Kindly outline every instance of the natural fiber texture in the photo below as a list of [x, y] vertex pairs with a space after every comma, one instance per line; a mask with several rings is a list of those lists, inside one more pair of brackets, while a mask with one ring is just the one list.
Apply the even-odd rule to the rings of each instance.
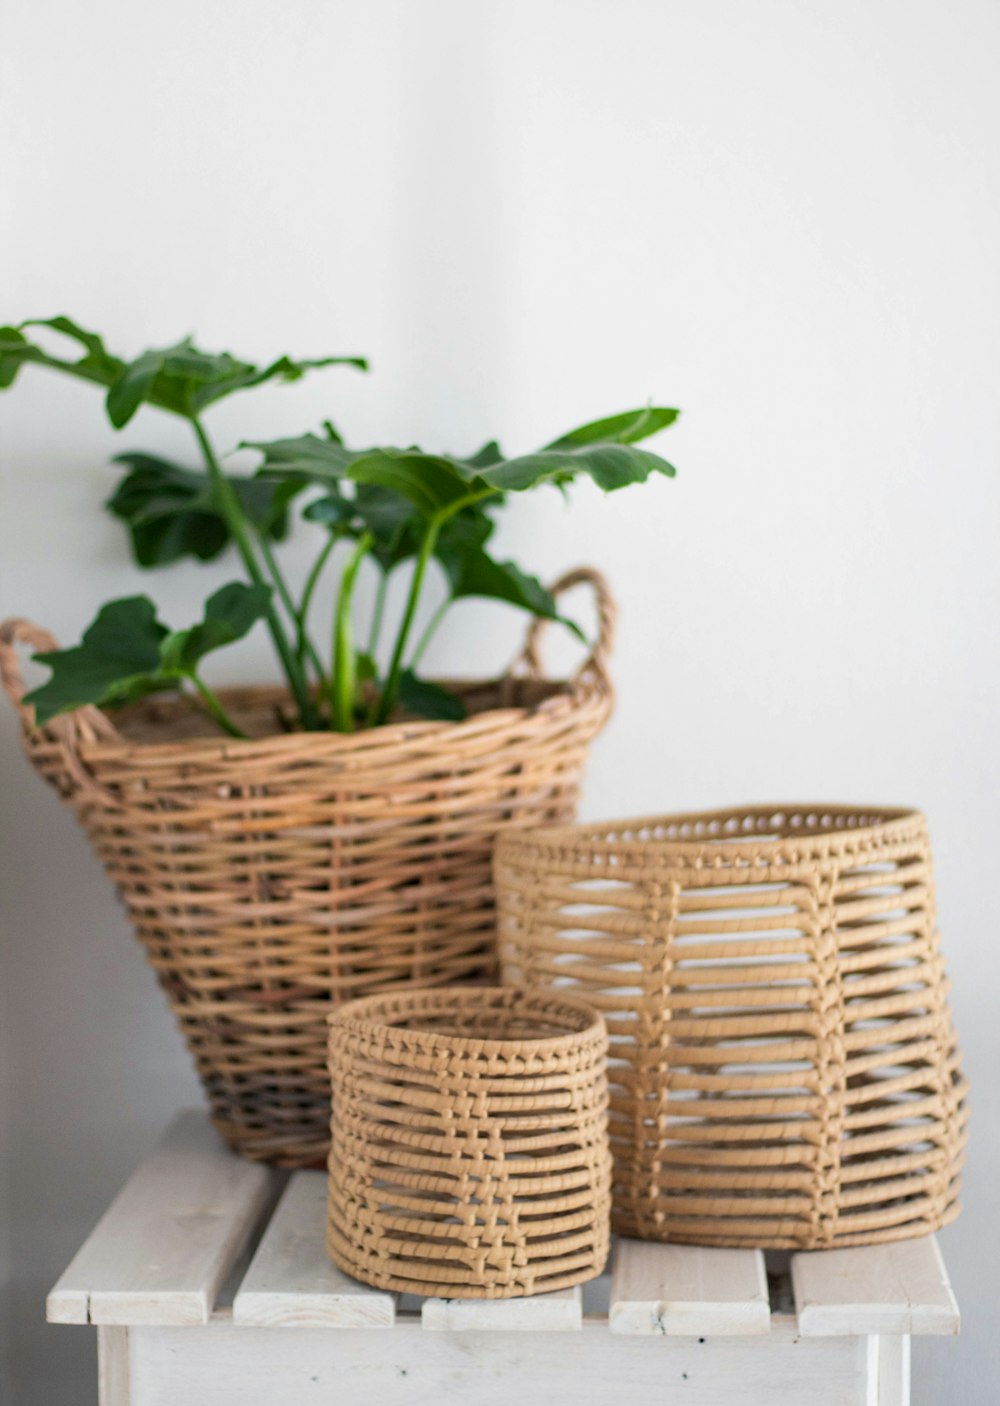
[[607, 1034], [601, 1017], [581, 1002], [552, 995], [487, 987], [418, 991], [373, 997], [342, 1007], [330, 1017], [330, 1060], [334, 1102], [326, 1247], [337, 1265], [352, 1276], [375, 1287], [432, 1295], [493, 1299], [555, 1291], [599, 1275], [608, 1254], [611, 1158], [608, 1147]]
[[[570, 685], [541, 679], [534, 630], [514, 672], [497, 683], [456, 685], [471, 713], [462, 724], [406, 720], [352, 735], [281, 731], [282, 689], [224, 690], [225, 705], [253, 740], [226, 740], [188, 701], [152, 699], [111, 715], [88, 706], [35, 731], [31, 709], [21, 706], [25, 750], [36, 767], [71, 802], [121, 895], [195, 1057], [219, 1129], [233, 1147], [253, 1158], [293, 1165], [321, 1164], [328, 1147], [327, 1013], [336, 1001], [408, 983], [439, 985], [494, 974], [491, 847], [499, 827], [572, 819], [589, 742], [608, 718], [612, 701], [606, 666], [614, 613], [605, 585], [595, 573], [578, 570], [557, 583], [556, 590], [587, 582], [598, 592], [599, 645]], [[24, 694], [14, 644], [54, 648], [52, 637], [24, 621], [9, 621], [0, 628], [0, 666], [6, 691], [17, 705]]]
[[605, 1013], [611, 1041], [611, 1137], [615, 1160], [614, 1227], [628, 1236], [703, 1244], [804, 1249], [902, 1239], [929, 1232], [955, 1218], [966, 1135], [965, 1081], [961, 1077], [935, 923], [931, 857], [925, 819], [913, 811], [838, 807], [770, 807], [546, 830], [500, 839], [496, 857], [501, 961], [506, 982], [565, 988]]

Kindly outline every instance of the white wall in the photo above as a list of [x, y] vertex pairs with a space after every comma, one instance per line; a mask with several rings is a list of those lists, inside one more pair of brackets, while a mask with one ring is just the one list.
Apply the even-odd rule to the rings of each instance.
[[[502, 4], [207, 0], [37, 0], [8, 10], [0, 62], [4, 186], [0, 230], [6, 316], [72, 312], [130, 350], [189, 331], [248, 355], [367, 351], [377, 370], [367, 381], [346, 371], [235, 403], [215, 417], [220, 440], [296, 431], [332, 412], [350, 437], [468, 448], [496, 431], [511, 448], [531, 446], [584, 418], [654, 398], [683, 405], [686, 418], [663, 444], [682, 474], [606, 502], [582, 488], [568, 512], [553, 494], [511, 509], [505, 542], [544, 575], [584, 559], [606, 568], [621, 600], [618, 715], [594, 757], [585, 809], [595, 817], [763, 798], [917, 802], [929, 811], [937, 848], [939, 901], [976, 1111], [964, 1218], [942, 1238], [966, 1316], [962, 1339], [918, 1345], [915, 1401], [987, 1403], [997, 1371], [998, 972], [993, 877], [1000, 840], [996, 537], [1000, 519], [997, 394], [1000, 377], [1000, 9], [985, 0], [671, 0], [515, 0]], [[3, 1136], [11, 1217], [20, 1380], [15, 1406], [85, 1406], [92, 1365], [88, 1331], [41, 1328], [42, 1294], [171, 1109], [199, 1095], [154, 983], [74, 822], [22, 763], [12, 716], [1, 717], [7, 1099]], [[188, 620], [222, 568], [139, 580], [116, 526], [98, 512], [113, 448], [181, 446], [178, 430], [149, 411], [113, 441], [91, 390], [35, 374], [3, 401], [0, 605], [73, 638], [105, 596], [153, 588], [169, 619]], [[468, 605], [435, 662], [489, 667], [517, 635], [515, 621]], [[257, 638], [225, 668], [249, 679], [271, 667]]]

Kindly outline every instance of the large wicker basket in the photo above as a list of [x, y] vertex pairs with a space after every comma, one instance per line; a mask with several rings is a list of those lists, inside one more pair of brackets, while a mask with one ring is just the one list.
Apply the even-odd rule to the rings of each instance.
[[291, 1166], [320, 1164], [328, 1149], [329, 1111], [326, 1016], [338, 1001], [411, 983], [425, 987], [488, 977], [495, 972], [491, 844], [499, 827], [573, 819], [587, 747], [609, 716], [612, 700], [606, 665], [615, 611], [602, 578], [582, 569], [557, 582], [556, 591], [586, 583], [598, 594], [599, 642], [577, 676], [567, 684], [542, 679], [533, 628], [523, 655], [508, 675], [493, 684], [457, 684], [471, 715], [461, 723], [404, 721], [351, 735], [281, 731], [284, 692], [276, 688], [230, 690], [222, 696], [251, 740], [224, 740], [184, 701], [147, 701], [112, 715], [87, 706], [36, 731], [18, 668], [15, 644], [53, 649], [51, 636], [22, 620], [0, 626], [0, 667], [6, 692], [20, 708], [25, 749], [34, 765], [73, 806], [120, 893], [194, 1055], [218, 1128], [233, 1147], [250, 1157]]
[[626, 1236], [706, 1244], [806, 1249], [902, 1239], [929, 1232], [955, 1218], [966, 1135], [966, 1105], [935, 921], [931, 856], [925, 819], [907, 810], [782, 806], [547, 830], [499, 839], [496, 858], [501, 962], [506, 982], [564, 988], [603, 1011], [611, 1037], [611, 1137], [615, 1159], [614, 1224]]
[[330, 1061], [334, 1100], [326, 1248], [339, 1267], [366, 1284], [399, 1291], [467, 1298], [508, 1298], [564, 1289], [600, 1274], [608, 1254], [611, 1162], [608, 1144], [607, 1034], [601, 1017], [583, 1002], [546, 992], [483, 987], [400, 992], [342, 1005], [330, 1018]]

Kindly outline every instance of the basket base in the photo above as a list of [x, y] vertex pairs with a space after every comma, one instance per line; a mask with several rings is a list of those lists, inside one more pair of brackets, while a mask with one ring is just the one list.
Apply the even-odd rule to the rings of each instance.
[[787, 1221], [782, 1230], [770, 1235], [764, 1231], [747, 1236], [727, 1235], [717, 1219], [712, 1229], [685, 1230], [682, 1223], [663, 1216], [638, 1217], [617, 1213], [612, 1216], [612, 1232], [627, 1239], [708, 1247], [792, 1251], [796, 1252], [875, 1245], [922, 1238], [952, 1223], [962, 1210], [961, 1202], [956, 1198], [939, 1217], [920, 1216], [906, 1222], [873, 1229], [852, 1229], [850, 1216], [846, 1216], [830, 1226], [821, 1228], [805, 1224], [789, 1232]]

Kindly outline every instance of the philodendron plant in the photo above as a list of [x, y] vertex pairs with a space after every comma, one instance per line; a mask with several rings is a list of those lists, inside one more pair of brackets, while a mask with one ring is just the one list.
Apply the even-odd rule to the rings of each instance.
[[[385, 723], [401, 709], [420, 717], [457, 720], [465, 715], [460, 699], [417, 673], [425, 650], [447, 609], [458, 599], [478, 596], [498, 600], [575, 630], [537, 578], [488, 552], [496, 515], [509, 495], [587, 475], [606, 492], [645, 480], [651, 472], [673, 476], [673, 466], [637, 444], [675, 421], [678, 410], [650, 406], [588, 423], [532, 453], [506, 459], [494, 440], [466, 458], [408, 448], [349, 449], [329, 420], [318, 433], [239, 446], [259, 453], [259, 467], [250, 475], [226, 471], [204, 421], [209, 408], [230, 395], [274, 380], [294, 381], [313, 369], [337, 364], [367, 370], [360, 356], [298, 361], [285, 356], [261, 368], [227, 353], [205, 354], [188, 339], [127, 361], [108, 352], [101, 337], [63, 316], [0, 328], [0, 389], [9, 388], [27, 362], [101, 386], [111, 426], [122, 430], [144, 403], [188, 421], [202, 461], [196, 469], [138, 450], [115, 456], [124, 474], [106, 507], [127, 525], [136, 562], [150, 569], [191, 557], [205, 562], [234, 547], [246, 579], [225, 585], [208, 599], [202, 621], [176, 631], [159, 622], [154, 604], [141, 594], [105, 604], [77, 646], [35, 656], [52, 670], [49, 680], [29, 694], [38, 725], [86, 703], [113, 707], [165, 688], [190, 691], [226, 734], [243, 735], [202, 675], [204, 656], [241, 638], [261, 620], [270, 634], [294, 703], [294, 726], [345, 732]], [[274, 552], [288, 534], [293, 500], [318, 534], [317, 553], [300, 592], [293, 593]], [[340, 558], [329, 647], [324, 649], [310, 628], [310, 611], [334, 553]], [[408, 593], [389, 648], [381, 648], [387, 581], [403, 563], [412, 563]], [[431, 560], [441, 566], [447, 589], [445, 600], [416, 640], [414, 627]], [[368, 562], [379, 575], [373, 608], [363, 633], [356, 618], [356, 585]], [[61, 334], [73, 350], [63, 358], [36, 341], [35, 327]]]

